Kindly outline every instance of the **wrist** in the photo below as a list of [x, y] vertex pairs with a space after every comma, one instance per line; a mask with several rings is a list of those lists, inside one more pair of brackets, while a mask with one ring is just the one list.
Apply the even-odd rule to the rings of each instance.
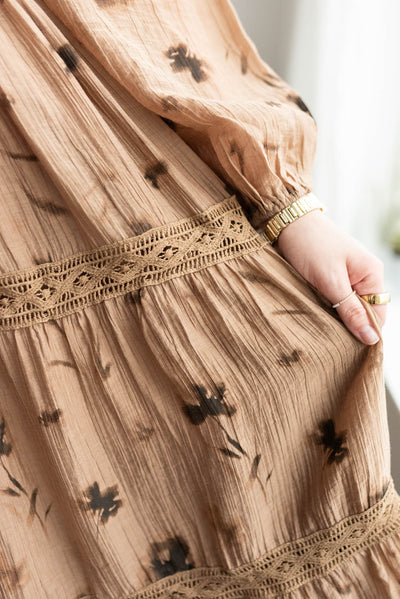
[[315, 209], [300, 217], [289, 224], [281, 231], [276, 242], [276, 246], [280, 251], [284, 245], [300, 235], [309, 234], [309, 231], [315, 230], [326, 217], [321, 210]]
[[310, 192], [296, 200], [276, 214], [268, 221], [263, 231], [264, 236], [272, 243], [275, 243], [281, 234], [281, 232], [285, 229], [292, 223], [312, 212], [316, 210], [322, 213], [326, 211], [326, 208], [311, 191]]

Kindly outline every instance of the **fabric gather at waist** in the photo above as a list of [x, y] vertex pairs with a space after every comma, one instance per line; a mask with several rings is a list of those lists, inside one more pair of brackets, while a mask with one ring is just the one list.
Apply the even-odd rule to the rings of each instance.
[[56, 262], [48, 262], [29, 269], [10, 272], [0, 275], [0, 330], [16, 329], [52, 319], [56, 319], [112, 297], [116, 297], [143, 287], [156, 284], [262, 248], [270, 243], [251, 226], [234, 194], [196, 215], [150, 229], [142, 234], [72, 255]]

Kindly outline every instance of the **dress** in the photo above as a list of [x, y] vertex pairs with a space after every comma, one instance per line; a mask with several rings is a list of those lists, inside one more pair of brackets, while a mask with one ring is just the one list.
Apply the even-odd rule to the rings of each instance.
[[[1, 196], [0, 243], [0, 592], [6, 599], [153, 599], [157, 598], [244, 599], [260, 597], [381, 599], [400, 597], [400, 499], [390, 474], [390, 453], [382, 363], [382, 341], [368, 347], [353, 337], [324, 297], [301, 277], [259, 231], [271, 216], [312, 189], [311, 173], [316, 145], [316, 123], [299, 95], [262, 61], [228, 0], [1, 0], [0, 5]], [[366, 303], [377, 330], [379, 323]]]

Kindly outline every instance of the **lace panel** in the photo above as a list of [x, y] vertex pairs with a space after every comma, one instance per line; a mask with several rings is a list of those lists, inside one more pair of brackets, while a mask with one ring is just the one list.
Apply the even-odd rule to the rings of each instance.
[[321, 530], [273, 549], [257, 560], [227, 571], [219, 567], [199, 567], [172, 575], [153, 583], [140, 592], [132, 594], [127, 599], [242, 599], [252, 597], [265, 598], [280, 597], [310, 581], [326, 574], [358, 552], [384, 539], [395, 532], [400, 532], [400, 497], [395, 489], [392, 477], [383, 496], [379, 501], [365, 511], [345, 518], [329, 528]]
[[30, 269], [8, 272], [0, 276], [0, 330], [16, 329], [36, 323], [58, 318], [109, 298], [119, 296], [149, 285], [155, 285], [165, 281], [259, 249], [270, 242], [252, 227], [235, 195], [215, 204], [199, 214], [151, 229], [139, 235], [73, 255], [57, 262], [49, 262]]

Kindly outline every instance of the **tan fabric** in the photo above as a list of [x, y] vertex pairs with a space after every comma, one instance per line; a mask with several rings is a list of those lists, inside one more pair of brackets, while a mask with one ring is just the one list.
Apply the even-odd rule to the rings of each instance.
[[[259, 57], [228, 1], [60, 0], [3, 0], [0, 4], [0, 492], [0, 597], [10, 599], [133, 599], [176, 598], [243, 599], [259, 597], [318, 598], [397, 598], [400, 592], [400, 497], [393, 486], [382, 364], [382, 342], [368, 348], [351, 335], [327, 301], [300, 276], [257, 231], [276, 212], [310, 190], [316, 139], [316, 124], [299, 97]], [[381, 328], [370, 306], [365, 304], [379, 333]]]

